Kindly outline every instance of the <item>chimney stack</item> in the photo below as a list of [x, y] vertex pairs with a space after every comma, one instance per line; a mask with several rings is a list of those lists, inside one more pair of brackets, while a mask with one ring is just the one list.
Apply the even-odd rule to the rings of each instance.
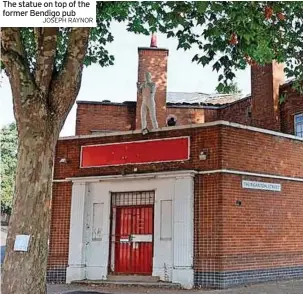
[[254, 126], [262, 128], [276, 131], [280, 131], [281, 128], [280, 117], [279, 89], [281, 84], [285, 81], [284, 69], [284, 65], [273, 61], [272, 63], [264, 65], [265, 66], [253, 65], [251, 67], [251, 82], [252, 104], [252, 121]]
[[157, 48], [157, 38], [156, 33], [152, 33], [150, 47], [153, 48]]
[[[152, 77], [152, 81], [155, 82], [157, 87], [155, 99], [156, 107], [156, 115], [159, 127], [160, 128], [166, 126], [166, 104], [167, 82], [167, 69], [168, 49], [160, 48], [157, 47], [157, 37], [154, 32], [151, 37], [150, 47], [142, 47], [138, 48], [138, 53], [139, 57], [138, 64], [138, 82], [140, 83], [144, 82], [146, 72], [150, 72]], [[142, 97], [139, 92], [137, 95], [136, 118], [136, 129], [141, 129], [141, 113]], [[152, 128], [151, 122], [148, 114], [147, 124], [148, 130]]]

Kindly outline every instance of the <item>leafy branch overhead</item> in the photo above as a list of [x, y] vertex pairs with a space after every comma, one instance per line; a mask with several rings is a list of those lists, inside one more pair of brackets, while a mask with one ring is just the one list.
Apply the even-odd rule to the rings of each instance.
[[[203, 66], [211, 65], [213, 69], [219, 73], [219, 89], [230, 86], [237, 69], [244, 69], [249, 65], [261, 65], [276, 60], [280, 62], [285, 62], [286, 66], [285, 70], [287, 77], [295, 77], [300, 83], [303, 79], [303, 22], [302, 18], [303, 6], [301, 1], [246, 2], [200, 1], [170, 1], [158, 2], [152, 1], [130, 2], [105, 2], [97, 1], [97, 27], [91, 29], [88, 50], [83, 63], [87, 66], [97, 63], [103, 66], [113, 65], [114, 56], [110, 54], [106, 48], [106, 44], [115, 40], [109, 27], [113, 21], [126, 22], [128, 31], [136, 33], [149, 34], [153, 31], [160, 31], [169, 38], [178, 38], [178, 47], [186, 50], [193, 48], [197, 53], [192, 60]], [[32, 71], [38, 66], [37, 56], [38, 40], [35, 28], [21, 28], [21, 33], [23, 45], [25, 49], [28, 66]], [[60, 71], [67, 52], [67, 46], [71, 31], [71, 28], [60, 28], [57, 32], [55, 60], [55, 70]]]
[[[56, 144], [63, 125], [79, 93], [84, 65], [98, 64], [108, 66], [113, 64], [115, 58], [107, 51], [107, 44], [114, 40], [110, 25], [115, 21], [126, 23], [128, 31], [147, 35], [156, 31], [178, 40], [178, 48], [186, 50], [191, 48], [197, 53], [192, 60], [203, 66], [210, 65], [218, 72], [218, 91], [225, 92], [228, 87], [232, 87], [236, 69], [243, 69], [249, 65], [269, 63], [273, 60], [286, 63], [288, 77], [294, 76], [299, 83], [303, 80], [302, 55], [302, 2], [237, 2], [201, 1], [183, 2], [129, 1], [121, 2], [97, 1], [97, 28], [1, 28], [1, 67], [7, 73], [11, 86], [18, 137], [18, 155], [16, 176], [11, 172], [15, 163], [10, 158], [15, 158], [13, 130], [5, 130], [12, 138], [3, 167], [5, 174], [10, 174], [3, 188], [6, 195], [14, 195], [14, 201], [8, 234], [6, 254], [3, 267], [2, 286], [3, 293], [12, 294], [46, 293], [45, 283], [51, 211], [52, 170], [55, 157]], [[25, 255], [14, 251], [14, 238], [20, 231], [32, 236], [29, 250]], [[15, 179], [14, 189], [12, 189], [13, 178]], [[6, 207], [11, 198], [7, 197]]]

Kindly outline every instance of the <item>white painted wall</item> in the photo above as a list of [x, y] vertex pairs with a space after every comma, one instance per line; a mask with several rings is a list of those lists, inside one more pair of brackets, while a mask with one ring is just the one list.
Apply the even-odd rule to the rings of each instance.
[[[74, 280], [88, 279], [95, 280], [107, 278], [108, 271], [110, 228], [110, 196], [112, 192], [126, 192], [155, 190], [154, 219], [154, 241], [153, 276], [159, 276], [161, 280], [179, 283], [185, 288], [191, 288], [193, 284], [193, 196], [194, 192], [193, 179], [194, 174], [191, 170], [182, 172], [162, 173], [138, 176], [133, 178], [121, 179], [99, 178], [75, 179], [73, 185], [69, 263], [67, 274], [67, 282]], [[94, 204], [103, 213], [102, 217], [93, 217], [93, 210]], [[161, 207], [168, 207], [171, 200], [171, 214], [161, 214]], [[95, 229], [99, 229], [99, 238], [93, 239]], [[161, 219], [166, 222], [161, 235]], [[169, 235], [169, 222], [171, 222], [171, 239]]]
[[87, 184], [84, 182], [74, 182], [72, 188], [71, 216], [70, 223], [70, 229], [69, 252], [69, 257], [68, 261], [69, 265], [67, 269], [66, 278], [66, 282], [69, 283], [72, 281], [85, 279], [85, 214], [85, 204], [87, 192]]
[[[86, 199], [87, 204], [86, 209], [87, 220], [86, 235], [86, 256], [85, 260], [86, 266], [86, 278], [92, 280], [102, 280], [106, 279], [107, 275], [107, 266], [109, 254], [109, 244], [110, 230], [109, 232], [110, 224], [110, 195], [108, 191], [104, 189], [103, 185], [100, 183], [88, 183], [88, 195]], [[94, 204], [99, 204], [102, 208], [102, 216], [95, 219], [100, 223], [94, 223], [93, 218], [94, 220], [93, 212]], [[101, 231], [100, 238], [93, 239], [94, 235], [93, 231], [99, 228]]]

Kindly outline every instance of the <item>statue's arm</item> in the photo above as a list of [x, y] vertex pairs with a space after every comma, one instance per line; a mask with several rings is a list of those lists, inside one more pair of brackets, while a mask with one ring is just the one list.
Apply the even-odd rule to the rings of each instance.
[[156, 92], [156, 90], [157, 88], [155, 83], [154, 82], [151, 86], [151, 97], [154, 97]]
[[144, 85], [144, 83], [137, 82], [137, 89], [140, 94], [142, 91], [142, 89]]

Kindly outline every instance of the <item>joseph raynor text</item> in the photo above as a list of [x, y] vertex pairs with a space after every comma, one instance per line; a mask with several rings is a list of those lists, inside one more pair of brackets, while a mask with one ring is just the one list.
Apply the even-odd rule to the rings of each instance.
[[44, 23], [66, 23], [70, 24], [75, 23], [91, 23], [93, 24], [94, 22], [92, 17], [46, 17], [43, 22]]

